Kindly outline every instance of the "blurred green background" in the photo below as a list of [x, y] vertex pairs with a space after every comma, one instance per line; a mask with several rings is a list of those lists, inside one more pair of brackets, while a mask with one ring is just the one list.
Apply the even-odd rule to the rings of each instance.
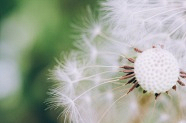
[[52, 69], [55, 64], [56, 66], [55, 58], [62, 58], [62, 52], [67, 51], [73, 48], [72, 44], [73, 40], [69, 37], [73, 34], [73, 28], [70, 27], [72, 23], [76, 22], [77, 18], [82, 16], [86, 16], [86, 7], [89, 6], [94, 10], [98, 5], [98, 0], [28, 0], [0, 0], [0, 123], [52, 123], [63, 122], [57, 119], [59, 112], [50, 110], [45, 110], [48, 106], [43, 102], [48, 98], [47, 91], [51, 87], [52, 83], [51, 80], [48, 80], [49, 74], [49, 69]]

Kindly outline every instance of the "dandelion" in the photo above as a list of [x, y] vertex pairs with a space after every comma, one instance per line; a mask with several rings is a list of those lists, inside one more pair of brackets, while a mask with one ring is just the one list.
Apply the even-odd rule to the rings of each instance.
[[164, 123], [186, 122], [186, 107], [185, 96], [186, 91], [185, 87], [186, 73], [186, 19], [185, 21], [186, 3], [182, 0], [174, 0], [170, 1], [166, 0], [117, 0], [108, 0], [101, 3], [100, 16], [96, 17], [89, 10], [89, 16], [85, 18], [82, 26], [74, 26], [81, 32], [76, 39], [75, 47], [78, 49], [72, 51], [65, 56], [65, 60], [62, 62], [59, 61], [57, 66], [51, 72], [51, 78], [56, 81], [56, 85], [50, 91], [51, 98], [46, 101], [50, 104], [49, 108], [64, 108], [60, 116], [64, 122], [83, 123], [132, 123], [141, 122], [145, 123], [152, 122]]

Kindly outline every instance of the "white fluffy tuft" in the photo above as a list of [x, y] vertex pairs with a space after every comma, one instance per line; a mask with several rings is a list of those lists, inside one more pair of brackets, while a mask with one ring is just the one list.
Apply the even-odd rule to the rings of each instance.
[[[92, 16], [92, 12], [88, 8], [88, 17], [83, 18], [79, 26], [74, 26], [78, 33], [75, 37], [75, 44], [76, 50], [71, 51], [68, 55], [64, 55], [64, 60], [58, 61], [58, 65], [52, 71], [52, 77], [50, 77], [56, 81], [56, 84], [50, 93], [51, 97], [48, 101], [49, 105], [56, 108], [63, 107], [64, 109], [62, 114], [65, 118], [65, 122], [82, 123], [102, 123], [145, 122], [143, 123], [151, 122], [149, 118], [151, 115], [150, 111], [154, 109], [149, 101], [151, 97], [147, 95], [139, 96], [137, 91], [133, 91], [127, 98], [123, 95], [128, 92], [128, 87], [124, 86], [125, 81], [119, 81], [119, 78], [124, 74], [120, 72], [119, 67], [125, 65], [131, 65], [126, 59], [127, 57], [137, 58], [135, 65], [135, 74], [142, 88], [150, 92], [157, 93], [164, 92], [170, 89], [176, 82], [179, 74], [178, 69], [186, 70], [186, 22], [185, 15], [186, 2], [183, 0], [107, 0], [102, 2], [101, 11], [101, 16], [96, 17]], [[171, 97], [172, 101], [164, 96], [160, 97], [160, 101], [162, 109], [155, 110], [157, 113], [153, 114], [152, 122], [164, 122], [174, 123], [179, 122], [181, 112], [182, 114], [183, 122], [185, 120], [186, 116], [178, 107], [182, 106], [183, 110], [186, 111], [185, 107], [186, 103], [183, 96], [182, 99], [177, 99], [175, 94], [170, 93], [174, 96]], [[137, 56], [137, 53], [133, 51], [133, 48], [138, 48], [144, 51], [141, 55]], [[153, 45], [157, 47], [164, 45], [164, 50], [160, 49], [161, 48], [150, 49]], [[179, 95], [184, 95], [186, 91], [183, 87], [180, 91]], [[158, 61], [159, 57], [162, 57], [162, 61]]]

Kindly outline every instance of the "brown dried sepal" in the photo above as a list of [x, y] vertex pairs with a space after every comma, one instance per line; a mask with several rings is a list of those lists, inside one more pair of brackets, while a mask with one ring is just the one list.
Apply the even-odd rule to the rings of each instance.
[[134, 48], [135, 51], [139, 53], [142, 53], [143, 51], [137, 48]]
[[177, 88], [175, 84], [172, 88], [172, 89], [176, 91], [176, 87]]
[[180, 74], [180, 77], [185, 78], [186, 78], [186, 74]]
[[182, 86], [186, 86], [185, 85], [179, 78], [177, 82]]
[[128, 69], [126, 70], [121, 71], [125, 73], [130, 73], [134, 72], [134, 70]]
[[122, 66], [119, 68], [128, 69], [134, 69], [134, 67], [132, 66]]
[[155, 100], [157, 100], [157, 98], [162, 94], [160, 93], [155, 93]]
[[126, 83], [126, 85], [131, 83], [135, 83], [137, 81], [135, 77], [131, 79]]
[[129, 90], [127, 94], [134, 90], [138, 85], [138, 82], [136, 82]]
[[135, 74], [133, 73], [131, 74], [128, 75], [128, 74], [124, 76], [121, 77], [120, 80], [127, 79], [135, 76]]
[[135, 61], [135, 59], [131, 58], [127, 58], [129, 62], [134, 63]]

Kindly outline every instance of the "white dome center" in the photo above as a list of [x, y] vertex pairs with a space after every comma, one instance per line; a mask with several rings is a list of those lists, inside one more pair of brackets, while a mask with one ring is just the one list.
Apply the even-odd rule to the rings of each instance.
[[151, 48], [153, 49], [149, 49], [140, 54], [139, 55], [136, 59], [135, 63], [134, 64], [134, 70], [136, 78], [141, 87], [148, 92], [159, 93], [165, 92], [169, 90], [175, 85], [178, 79], [179, 75], [179, 67], [177, 61], [173, 55], [169, 52], [166, 50], [158, 48]]

